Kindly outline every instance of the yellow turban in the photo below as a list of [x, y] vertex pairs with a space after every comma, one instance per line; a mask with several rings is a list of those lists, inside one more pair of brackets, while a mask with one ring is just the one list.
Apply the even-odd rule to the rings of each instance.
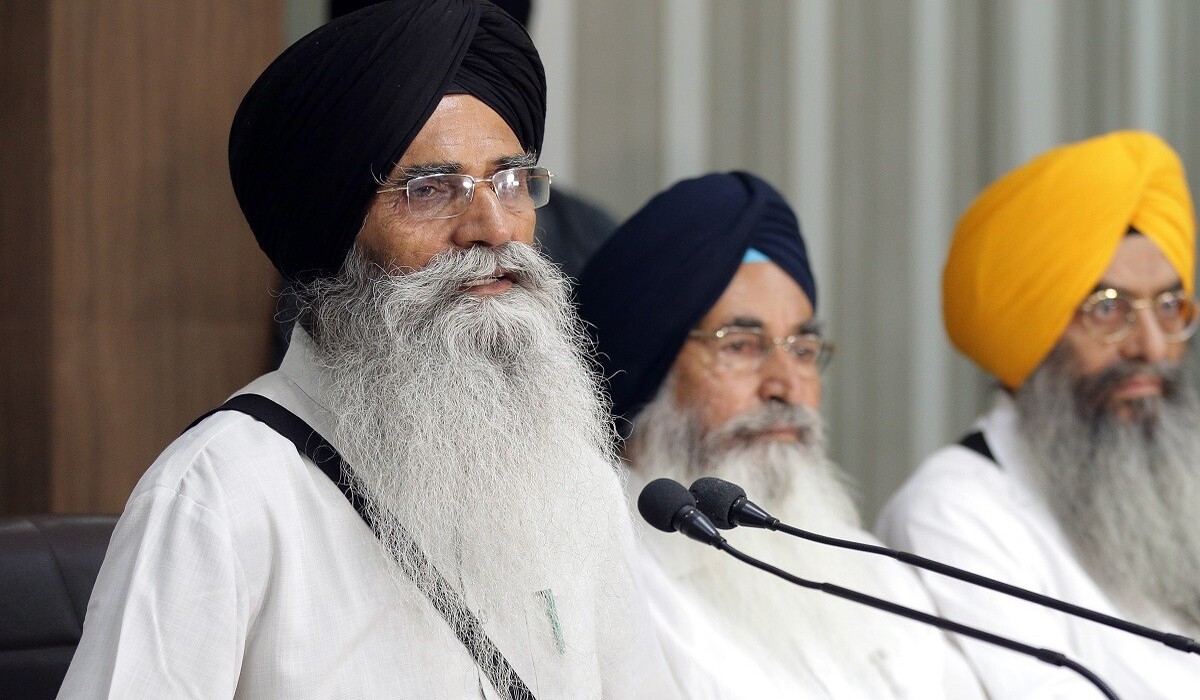
[[1002, 177], [983, 192], [965, 212], [957, 226], [943, 274], [943, 315], [949, 338], [958, 349], [1010, 388], [1018, 388], [1057, 343], [1078, 307], [1097, 284], [1131, 225], [1154, 242], [1177, 272], [1189, 295], [1193, 290], [1195, 250], [1195, 217], [1181, 162], [1175, 152], [1158, 137], [1144, 132], [1123, 131], [1056, 148]]

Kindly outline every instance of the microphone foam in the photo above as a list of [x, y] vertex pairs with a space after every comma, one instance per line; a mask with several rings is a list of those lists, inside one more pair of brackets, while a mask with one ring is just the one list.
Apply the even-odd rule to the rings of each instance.
[[695, 499], [682, 484], [668, 478], [659, 478], [650, 482], [642, 489], [637, 502], [638, 510], [645, 521], [654, 527], [665, 532], [675, 532], [676, 528], [673, 521], [679, 510], [685, 506], [695, 505]]
[[714, 477], [703, 477], [698, 479], [691, 485], [690, 492], [695, 500], [697, 506], [719, 529], [732, 529], [738, 525], [731, 517], [732, 508], [737, 501], [746, 497], [744, 489], [733, 483]]

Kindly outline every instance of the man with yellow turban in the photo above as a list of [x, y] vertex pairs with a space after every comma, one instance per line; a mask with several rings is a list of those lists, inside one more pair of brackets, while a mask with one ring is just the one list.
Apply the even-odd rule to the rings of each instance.
[[[975, 200], [958, 224], [943, 275], [943, 316], [952, 343], [1002, 384], [995, 403], [961, 442], [935, 452], [883, 510], [878, 531], [893, 545], [1097, 611], [1194, 637], [1200, 629], [1200, 395], [1184, 365], [1186, 342], [1198, 324], [1194, 297], [1195, 219], [1182, 165], [1173, 150], [1155, 135], [1127, 130], [1056, 148], [999, 179]], [[1117, 630], [927, 574], [926, 581], [942, 614], [1039, 646], [1062, 651], [1098, 673], [1123, 697], [1185, 697], [1200, 687], [1200, 661], [1181, 652]], [[1073, 673], [966, 641], [964, 649], [992, 698], [1095, 697], [1096, 690]]]

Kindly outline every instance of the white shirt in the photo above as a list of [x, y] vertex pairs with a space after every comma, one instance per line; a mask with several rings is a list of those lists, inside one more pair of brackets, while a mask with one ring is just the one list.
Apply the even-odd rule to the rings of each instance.
[[[699, 555], [704, 544], [689, 541], [679, 533], [661, 533], [646, 526], [640, 531], [637, 567], [650, 602], [651, 613], [668, 661], [686, 697], [701, 700], [760, 700], [764, 698], [792, 698], [848, 700], [885, 700], [889, 698], [964, 700], [984, 697], [963, 658], [939, 630], [914, 621], [888, 620], [906, 634], [901, 644], [877, 639], [864, 629], [859, 652], [870, 661], [875, 672], [868, 678], [854, 675], [839, 663], [839, 650], [821, 640], [820, 631], [796, 629], [795, 634], [812, 636], [805, 653], [810, 662], [769, 656], [740, 642], [732, 632], [732, 624], [685, 581], [694, 564], [680, 563], [679, 557], [667, 556], [665, 548], [695, 548]], [[933, 612], [933, 604], [908, 566], [875, 555], [846, 551], [845, 556], [853, 559], [871, 574], [871, 581], [831, 581], [820, 572], [788, 569], [791, 573], [836, 584], [926, 612]], [[740, 528], [725, 534], [733, 545], [752, 555], [757, 538], [787, 538], [787, 534]], [[780, 580], [779, 596], [825, 596], [822, 592], [806, 590]], [[879, 543], [870, 533], [856, 530], [829, 533], [839, 537], [875, 544]], [[631, 472], [626, 486], [634, 502], [645, 480]], [[869, 610], [864, 614], [886, 618], [891, 613]], [[797, 548], [824, 546], [796, 541]], [[834, 600], [833, 607], [858, 605]], [[843, 552], [835, 550], [831, 556], [841, 557]]]
[[[992, 411], [976, 422], [997, 461], [991, 461], [960, 445], [947, 446], [931, 455], [884, 509], [878, 525], [878, 534], [892, 546], [1109, 615], [1128, 619], [1080, 566], [1031, 478], [1029, 453], [1019, 435], [1016, 410], [1009, 396], [1001, 393]], [[1200, 658], [1140, 637], [924, 571], [922, 576], [942, 615], [1034, 646], [1060, 651], [1097, 674], [1122, 698], [1191, 698], [1200, 694]], [[965, 641], [961, 645], [992, 698], [1101, 698], [1096, 688], [1073, 672], [979, 642]], [[1171, 632], [1165, 620], [1140, 620], [1142, 624]]]
[[[441, 616], [418, 590], [393, 581], [397, 567], [338, 488], [285, 438], [245, 414], [226, 410], [210, 417], [172, 443], [139, 481], [116, 528], [89, 604], [81, 640], [59, 697], [195, 698], [493, 698], [493, 689]], [[671, 696], [665, 661], [648, 625], [613, 658], [596, 658], [583, 673], [564, 678], [538, 667], [538, 660], [557, 651], [543, 628], [549, 624], [544, 600], [531, 596], [524, 630], [485, 629], [538, 699]], [[330, 439], [329, 417], [316, 400], [318, 385], [309, 337], [297, 329], [282, 367], [242, 389], [272, 398]], [[557, 600], [562, 618], [592, 619], [588, 601]], [[567, 639], [589, 639], [588, 629], [566, 630]], [[613, 535], [632, 549], [631, 530]]]

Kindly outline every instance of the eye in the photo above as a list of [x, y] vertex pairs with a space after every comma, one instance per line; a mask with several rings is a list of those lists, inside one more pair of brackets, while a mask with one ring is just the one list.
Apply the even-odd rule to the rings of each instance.
[[1119, 298], [1102, 298], [1095, 303], [1091, 308], [1090, 315], [1097, 319], [1102, 321], [1117, 317], [1123, 317], [1127, 311], [1127, 304]]
[[791, 347], [791, 353], [804, 364], [812, 364], [816, 362], [820, 354], [821, 348], [821, 341], [811, 338], [801, 338], [793, 339]]
[[1196, 312], [1195, 303], [1190, 297], [1183, 296], [1178, 292], [1168, 292], [1158, 296], [1155, 301], [1154, 312], [1159, 324], [1169, 333], [1179, 333], [1193, 324]]
[[523, 185], [529, 180], [530, 173], [528, 168], [513, 168], [503, 172], [503, 179], [506, 184]]
[[815, 348], [804, 346], [794, 346], [791, 352], [798, 358], [807, 362], [812, 361], [817, 356], [817, 351]]
[[1160, 296], [1157, 301], [1156, 309], [1158, 314], [1162, 316], [1171, 317], [1179, 315], [1183, 307], [1183, 300], [1175, 294], [1169, 293]]
[[454, 190], [454, 183], [450, 179], [439, 176], [416, 178], [409, 182], [407, 186], [408, 197], [419, 202], [438, 201], [450, 197]]
[[529, 176], [528, 169], [521, 168], [498, 172], [493, 181], [493, 186], [497, 194], [512, 198], [528, 198]]
[[725, 335], [718, 344], [718, 350], [723, 354], [736, 357], [754, 357], [762, 354], [762, 342], [760, 337], [756, 334], [744, 332], [733, 332]]

